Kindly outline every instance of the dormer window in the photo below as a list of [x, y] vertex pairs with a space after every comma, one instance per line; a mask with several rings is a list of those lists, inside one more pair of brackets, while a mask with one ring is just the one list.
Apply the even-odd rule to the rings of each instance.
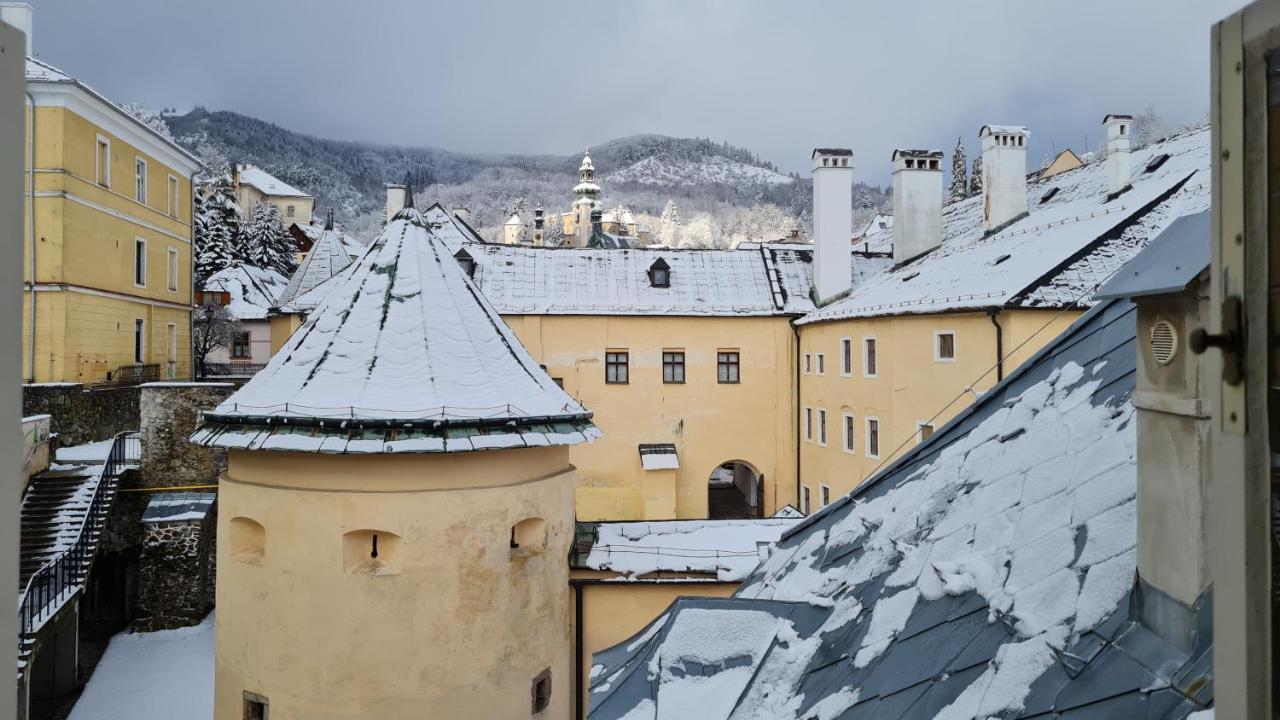
[[648, 271], [648, 274], [651, 286], [657, 288], [665, 288], [670, 287], [670, 270], [669, 266], [662, 258], [658, 258], [651, 266]]
[[468, 277], [474, 277], [474, 273], [476, 268], [476, 264], [474, 258], [464, 249], [460, 249], [454, 256], [456, 260]]

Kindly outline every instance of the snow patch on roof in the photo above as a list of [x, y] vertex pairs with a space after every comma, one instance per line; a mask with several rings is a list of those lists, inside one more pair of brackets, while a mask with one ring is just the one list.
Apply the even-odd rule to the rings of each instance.
[[312, 197], [308, 194], [291, 186], [262, 169], [252, 165], [244, 165], [239, 170], [239, 183], [254, 187], [266, 195], [275, 196], [302, 197]]
[[290, 282], [278, 271], [240, 264], [226, 268], [210, 276], [204, 284], [204, 291], [221, 291], [229, 293], [231, 299], [227, 304], [228, 310], [233, 317], [242, 320], [258, 320], [265, 319], [270, 308], [277, 304], [277, 298]]
[[731, 582], [743, 579], [759, 563], [758, 544], [776, 542], [784, 532], [796, 526], [802, 517], [737, 520], [692, 520], [601, 523], [597, 528], [598, 537], [583, 565], [589, 569], [617, 571], [634, 578], [661, 571], [715, 573], [719, 581]]
[[337, 230], [323, 230], [315, 241], [283, 291], [276, 300], [276, 305], [286, 305], [300, 295], [306, 293], [338, 274], [352, 263], [351, 257]]

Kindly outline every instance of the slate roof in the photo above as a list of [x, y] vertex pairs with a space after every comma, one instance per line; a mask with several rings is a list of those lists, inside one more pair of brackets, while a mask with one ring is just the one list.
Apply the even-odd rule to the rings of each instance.
[[277, 298], [290, 281], [277, 271], [259, 268], [255, 266], [237, 264], [219, 271], [208, 278], [203, 285], [203, 291], [224, 291], [230, 294], [230, 300], [227, 306], [231, 315], [240, 320], [260, 320], [266, 318], [269, 310], [277, 304]]
[[[811, 309], [812, 249], [806, 246], [748, 243], [731, 250], [540, 248], [500, 245], [468, 246], [468, 251], [476, 261], [475, 283], [501, 314], [555, 314], [737, 316], [798, 315]], [[670, 287], [652, 287], [647, 271], [660, 257], [670, 265]]]
[[191, 441], [213, 447], [346, 453], [449, 452], [582, 443], [600, 436], [587, 411], [546, 375], [467, 276], [426, 218], [410, 205], [398, 213], [350, 271], [337, 275], [336, 284], [265, 368], [210, 413]]
[[848, 720], [878, 718], [1182, 718], [1212, 702], [1211, 645], [1203, 643], [1189, 655], [1175, 650], [1132, 620], [1129, 600], [1136, 569], [1134, 382], [1136, 311], [1125, 299], [1102, 302], [981, 399], [883, 472], [786, 533], [732, 599], [680, 599], [636, 637], [596, 654], [591, 672], [590, 718], [814, 718]]
[[[930, 313], [996, 307], [1037, 307], [1050, 308], [1089, 307], [1092, 292], [1177, 217], [1207, 210], [1209, 203], [1209, 129], [1204, 127], [1132, 151], [1133, 188], [1116, 197], [1110, 196], [1104, 160], [1028, 183], [1028, 215], [989, 237], [984, 231], [982, 195], [945, 205], [943, 213], [943, 240], [937, 248], [853, 289], [847, 297], [810, 313], [797, 322], [806, 323], [852, 318]], [[871, 250], [891, 250], [892, 230], [871, 239]]]
[[1115, 297], [1135, 297], [1176, 292], [1183, 289], [1211, 263], [1211, 238], [1210, 211], [1200, 213], [1182, 217], [1176, 220], [1141, 252], [1120, 269], [1094, 296], [1098, 300]]
[[331, 227], [323, 230], [318, 236], [284, 289], [276, 299], [276, 305], [285, 306], [301, 295], [306, 293], [338, 274], [352, 263], [351, 256], [338, 231]]

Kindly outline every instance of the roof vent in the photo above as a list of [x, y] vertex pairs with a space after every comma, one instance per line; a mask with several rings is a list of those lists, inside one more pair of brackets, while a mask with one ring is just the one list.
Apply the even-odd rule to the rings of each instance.
[[1145, 167], [1144, 174], [1149, 174], [1160, 168], [1171, 156], [1168, 154], [1161, 154], [1151, 159]]
[[995, 259], [992, 263], [993, 266], [998, 265], [1010, 259], [1011, 255], [1006, 253], [1001, 255]]
[[1044, 194], [1040, 199], [1040, 204], [1045, 204], [1055, 196], [1059, 191], [1060, 187], [1054, 187], [1045, 192]]
[[920, 272], [916, 271], [909, 274], [901, 278], [901, 282], [906, 282], [918, 276]]
[[1150, 329], [1149, 338], [1152, 356], [1160, 365], [1168, 365], [1174, 360], [1177, 354], [1178, 342], [1178, 335], [1175, 327], [1171, 322], [1161, 319], [1153, 323]]

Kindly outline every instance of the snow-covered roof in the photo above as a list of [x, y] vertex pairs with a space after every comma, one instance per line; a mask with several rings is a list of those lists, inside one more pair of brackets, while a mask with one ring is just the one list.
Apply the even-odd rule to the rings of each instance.
[[630, 210], [624, 207], [621, 207], [606, 211], [602, 217], [602, 221], [608, 223], [616, 223], [625, 225], [636, 224], [634, 216]]
[[509, 217], [505, 223], [505, 225], [512, 226], [512, 225], [517, 226], [523, 224], [518, 214], [514, 214]]
[[239, 183], [254, 187], [266, 195], [275, 196], [298, 197], [311, 197], [310, 195], [289, 185], [263, 170], [253, 165], [245, 165], [240, 168], [239, 175]]
[[801, 518], [773, 518], [730, 520], [686, 520], [601, 523], [597, 525], [594, 543], [582, 566], [588, 569], [616, 571], [632, 579], [663, 572], [688, 572], [714, 574], [719, 581], [736, 582], [747, 576], [759, 562], [758, 544], [777, 542], [784, 532], [796, 526]]
[[[810, 297], [812, 250], [795, 246], [750, 243], [731, 250], [539, 248], [499, 245], [469, 245], [468, 251], [476, 261], [475, 283], [502, 314], [700, 315], [751, 316], [800, 314], [812, 308]], [[670, 287], [652, 287], [647, 271], [660, 258], [670, 265]]]
[[978, 135], [991, 134], [1002, 134], [1029, 135], [1029, 130], [1024, 126], [987, 124], [981, 127]]
[[277, 304], [277, 299], [290, 281], [277, 271], [248, 265], [237, 264], [222, 270], [210, 276], [204, 283], [203, 291], [226, 291], [230, 297], [227, 307], [230, 314], [240, 320], [260, 320], [266, 318], [269, 310]]
[[423, 217], [430, 225], [435, 236], [441, 240], [454, 252], [467, 243], [485, 243], [477, 232], [453, 213], [446, 210], [439, 203], [435, 203], [422, 212]]
[[351, 256], [342, 240], [339, 232], [332, 228], [325, 228], [315, 240], [284, 289], [276, 299], [276, 306], [284, 306], [338, 274], [352, 263]]
[[[340, 228], [335, 226], [335, 230], [348, 255], [353, 259], [358, 258], [364, 251], [366, 247], [361, 241], [347, 234], [342, 232]], [[326, 231], [325, 225], [316, 224], [302, 224], [294, 223], [293, 227], [297, 227], [300, 232], [314, 245]]]
[[1209, 203], [1209, 129], [1205, 127], [1132, 151], [1132, 188], [1115, 197], [1110, 194], [1104, 161], [1092, 163], [1028, 184], [1028, 214], [989, 237], [984, 231], [983, 199], [980, 195], [947, 205], [943, 214], [943, 239], [940, 247], [854, 288], [847, 297], [806, 315], [799, 324], [848, 318], [927, 313], [995, 307], [1087, 307], [1092, 292], [1177, 217], [1206, 210]]
[[209, 414], [191, 441], [214, 447], [344, 453], [458, 452], [496, 448], [577, 444], [599, 437], [587, 411], [555, 384], [525, 350], [488, 301], [480, 294], [424, 216], [409, 206], [397, 214], [350, 271], [337, 276], [337, 283], [264, 369]]
[[948, 718], [1113, 717], [1182, 718], [1212, 701], [1211, 642], [1204, 638], [1189, 652], [1173, 649], [1132, 619], [1129, 598], [1136, 574], [1136, 431], [1131, 395], [1135, 382], [1136, 311], [1126, 300], [1103, 303], [958, 417], [879, 475], [787, 532], [732, 599], [679, 599], [638, 636], [597, 654], [591, 672], [591, 719], [723, 718]]

